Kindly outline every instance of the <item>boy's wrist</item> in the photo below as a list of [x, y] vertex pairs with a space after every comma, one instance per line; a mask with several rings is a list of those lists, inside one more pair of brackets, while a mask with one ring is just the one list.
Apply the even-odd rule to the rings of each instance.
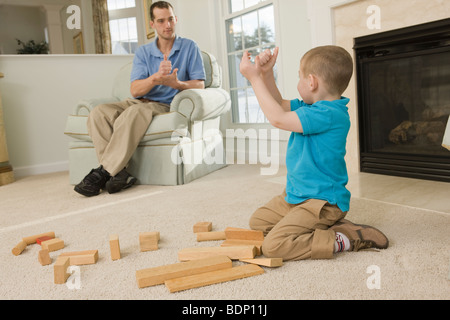
[[264, 84], [265, 81], [264, 80], [260, 75], [256, 75], [252, 77], [247, 80], [251, 83], [252, 86], [258, 85], [256, 84], [258, 83]]
[[270, 83], [276, 80], [274, 76], [273, 70], [269, 71], [271, 72], [261, 72], [260, 77], [265, 83]]
[[274, 74], [272, 69], [269, 71], [261, 71], [261, 77], [264, 79], [269, 79], [274, 78]]

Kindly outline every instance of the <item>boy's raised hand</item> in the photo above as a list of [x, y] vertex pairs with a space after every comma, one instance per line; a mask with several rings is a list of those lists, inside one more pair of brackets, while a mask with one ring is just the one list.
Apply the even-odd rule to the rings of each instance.
[[241, 74], [251, 82], [254, 77], [259, 77], [259, 72], [256, 66], [256, 64], [251, 63], [251, 54], [247, 51], [245, 51], [242, 58], [240, 65], [240, 70]]
[[279, 49], [279, 47], [277, 47], [273, 50], [273, 54], [270, 49], [267, 49], [258, 55], [255, 59], [255, 63], [257, 67], [260, 71], [262, 73], [272, 72], [273, 68], [275, 65], [277, 60]]
[[251, 54], [247, 51], [244, 52], [240, 66], [240, 73], [250, 81], [254, 77], [262, 75], [263, 76], [267, 74], [273, 74], [273, 69], [276, 63], [279, 51], [277, 46], [272, 53], [270, 49], [267, 49], [255, 57], [255, 61], [254, 65], [251, 61]]

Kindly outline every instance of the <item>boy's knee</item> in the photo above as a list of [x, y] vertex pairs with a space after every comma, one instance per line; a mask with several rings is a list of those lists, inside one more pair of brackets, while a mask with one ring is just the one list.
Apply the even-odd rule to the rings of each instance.
[[279, 242], [274, 240], [269, 237], [266, 237], [263, 242], [261, 250], [264, 256], [268, 258], [283, 258], [281, 255], [280, 244]]
[[261, 225], [262, 225], [261, 221], [257, 216], [253, 215], [252, 215], [249, 221], [249, 225], [252, 230], [260, 230]]
[[255, 230], [262, 231], [265, 236], [271, 229], [272, 229], [273, 225], [269, 223], [264, 219], [257, 214], [257, 212], [254, 212], [256, 213], [252, 215], [249, 221], [249, 225], [252, 230]]

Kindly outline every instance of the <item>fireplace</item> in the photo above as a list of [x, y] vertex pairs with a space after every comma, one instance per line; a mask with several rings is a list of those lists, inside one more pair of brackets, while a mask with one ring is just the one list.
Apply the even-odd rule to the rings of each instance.
[[354, 43], [356, 62], [360, 155], [360, 167], [362, 172], [392, 175], [450, 182], [450, 151], [441, 146], [450, 111], [450, 19], [446, 19], [401, 29], [355, 38]]

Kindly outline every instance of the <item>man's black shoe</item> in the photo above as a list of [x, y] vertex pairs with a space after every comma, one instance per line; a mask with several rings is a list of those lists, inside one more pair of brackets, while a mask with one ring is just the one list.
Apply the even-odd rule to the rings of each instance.
[[111, 194], [116, 193], [124, 189], [126, 189], [130, 187], [134, 184], [136, 183], [137, 179], [129, 174], [124, 168], [122, 171], [121, 171], [116, 175], [110, 178], [106, 183], [106, 190]]
[[91, 171], [79, 184], [75, 186], [74, 190], [79, 193], [87, 197], [95, 196], [100, 194], [100, 190], [105, 188], [106, 183], [110, 178], [109, 173], [100, 166], [99, 168], [93, 169]]

